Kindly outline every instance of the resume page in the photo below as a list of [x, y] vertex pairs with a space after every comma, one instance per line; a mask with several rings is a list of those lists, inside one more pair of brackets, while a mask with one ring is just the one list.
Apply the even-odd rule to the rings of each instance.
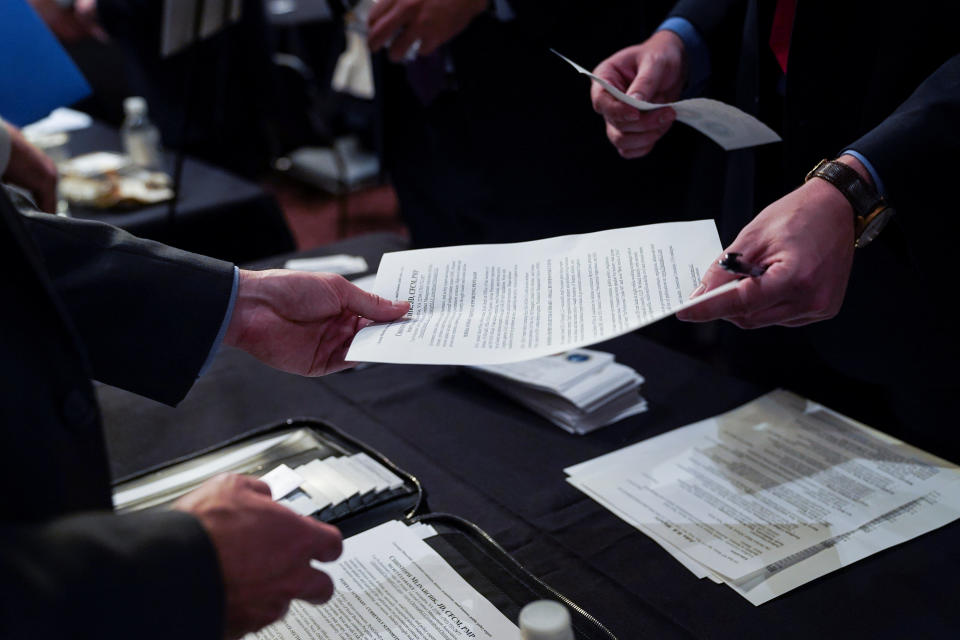
[[527, 360], [593, 344], [645, 326], [736, 286], [736, 280], [688, 302], [704, 272], [723, 250], [713, 220], [648, 225], [510, 244], [458, 246], [387, 253], [381, 262], [373, 292], [388, 299], [409, 300], [412, 309], [402, 320], [366, 327], [357, 334], [347, 355], [347, 360], [401, 363], [470, 365], [497, 364]]

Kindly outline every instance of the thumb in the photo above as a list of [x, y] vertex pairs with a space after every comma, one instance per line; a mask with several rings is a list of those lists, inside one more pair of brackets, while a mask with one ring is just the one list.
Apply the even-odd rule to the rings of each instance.
[[714, 289], [732, 280], [738, 279], [743, 276], [731, 273], [720, 266], [719, 260], [715, 260], [705, 272], [701, 280], [701, 285], [694, 293], [691, 297], [692, 298]]
[[409, 303], [405, 301], [391, 302], [377, 295], [363, 290], [348, 281], [344, 280], [339, 292], [343, 308], [359, 316], [377, 321], [388, 321], [397, 319], [406, 313], [409, 309]]
[[646, 55], [642, 57], [637, 69], [637, 74], [631, 82], [626, 93], [639, 99], [652, 102], [654, 97], [659, 94], [665, 82], [665, 65], [659, 56]]

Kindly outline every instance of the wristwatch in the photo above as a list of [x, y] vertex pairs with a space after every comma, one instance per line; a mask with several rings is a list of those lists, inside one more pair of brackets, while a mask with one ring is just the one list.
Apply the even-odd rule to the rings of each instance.
[[840, 162], [824, 159], [819, 162], [807, 175], [804, 182], [816, 177], [827, 181], [840, 191], [850, 203], [854, 211], [855, 237], [855, 246], [860, 249], [873, 241], [896, 212], [882, 196], [852, 168]]

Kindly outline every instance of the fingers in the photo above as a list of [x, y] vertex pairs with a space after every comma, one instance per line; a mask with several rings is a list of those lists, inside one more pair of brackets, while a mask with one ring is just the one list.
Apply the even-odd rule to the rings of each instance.
[[252, 476], [246, 475], [239, 475], [236, 476], [244, 487], [256, 493], [264, 495], [272, 498], [271, 490], [268, 484]]
[[406, 26], [416, 11], [416, 5], [408, 0], [382, 0], [375, 4], [368, 22], [369, 27], [368, 42], [371, 51], [377, 51]]
[[404, 315], [409, 309], [409, 303], [405, 301], [391, 302], [379, 296], [365, 291], [342, 279], [338, 290], [343, 308], [356, 315], [376, 321], [381, 322], [394, 320]]
[[[678, 318], [684, 321], [703, 322], [719, 319], [726, 319], [742, 328], [749, 329], [773, 325], [800, 326], [825, 317], [818, 313], [810, 313], [804, 308], [803, 299], [794, 295], [795, 288], [788, 270], [781, 267], [780, 263], [773, 263], [762, 276], [745, 278], [732, 290], [677, 313]], [[735, 277], [712, 267], [703, 277], [704, 290], [698, 293], [702, 295]]]
[[325, 573], [321, 571], [313, 569], [309, 569], [300, 590], [298, 598], [314, 604], [321, 604], [329, 600], [332, 596], [334, 592], [334, 585], [332, 579]]
[[331, 562], [337, 559], [342, 553], [342, 535], [337, 527], [310, 518], [304, 517], [304, 521], [309, 525], [314, 544], [312, 545], [310, 553], [312, 558], [324, 562]]
[[[635, 108], [620, 101], [612, 95], [597, 82], [592, 82], [590, 92], [594, 110], [608, 121], [613, 122], [632, 122], [638, 120], [641, 113]], [[616, 64], [614, 58], [610, 58], [599, 65], [593, 73], [619, 89], [626, 91], [628, 80], [624, 79], [623, 74]]]
[[[403, 61], [406, 57], [408, 52], [421, 38], [420, 34], [422, 30], [418, 24], [409, 22], [395, 38], [391, 44], [388, 51], [388, 55], [391, 61], [396, 63]], [[426, 52], [417, 52], [421, 55], [426, 55]]]
[[639, 111], [640, 117], [633, 121], [614, 123], [608, 121], [606, 127], [607, 136], [623, 158], [632, 158], [641, 157], [648, 154], [667, 131], [675, 120], [675, 112], [668, 108], [644, 113]]

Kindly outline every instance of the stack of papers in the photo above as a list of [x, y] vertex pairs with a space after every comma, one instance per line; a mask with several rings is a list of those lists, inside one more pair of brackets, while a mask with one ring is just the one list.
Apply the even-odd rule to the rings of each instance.
[[322, 520], [329, 520], [359, 507], [404, 490], [403, 480], [381, 464], [363, 452], [348, 456], [332, 456], [317, 459], [293, 469], [283, 463], [259, 478], [270, 486], [272, 499], [301, 515], [317, 515]]
[[584, 434], [647, 410], [647, 401], [637, 392], [645, 379], [631, 368], [615, 362], [612, 354], [593, 350], [579, 349], [560, 354], [517, 363], [473, 367], [469, 369], [478, 378], [571, 433]]
[[778, 390], [725, 414], [686, 426], [567, 469], [568, 481], [646, 534], [697, 576], [728, 585], [756, 606], [819, 577], [960, 518], [960, 468], [784, 390]]

